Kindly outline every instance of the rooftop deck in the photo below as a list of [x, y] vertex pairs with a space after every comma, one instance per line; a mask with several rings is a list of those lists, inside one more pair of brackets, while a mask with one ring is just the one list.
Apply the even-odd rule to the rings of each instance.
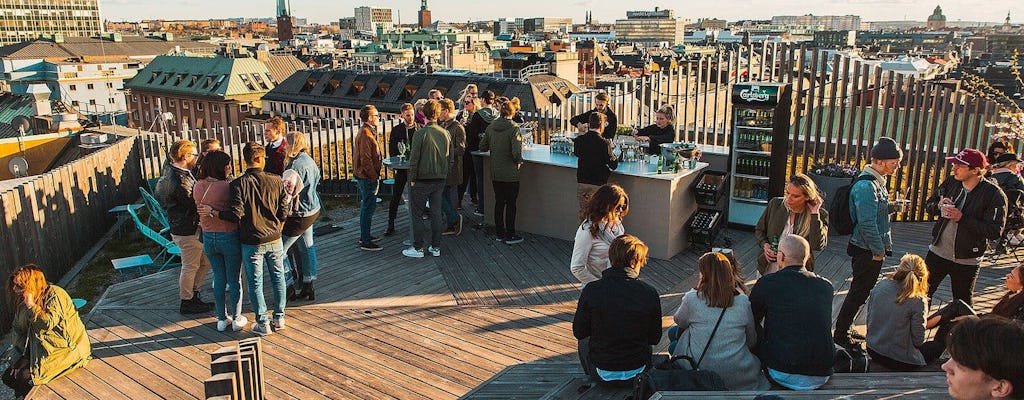
[[[431, 398], [606, 398], [616, 394], [599, 388], [577, 393], [583, 376], [577, 364], [571, 322], [580, 287], [567, 269], [572, 243], [528, 234], [522, 245], [504, 246], [482, 231], [468, 228], [473, 220], [466, 219], [467, 229], [459, 237], [445, 236], [441, 258], [408, 259], [400, 254], [403, 235], [382, 238], [383, 252], [362, 252], [356, 247], [357, 221], [346, 221], [343, 230], [316, 238], [320, 268], [316, 302], [291, 302], [287, 308], [287, 329], [264, 338], [268, 399]], [[202, 381], [209, 377], [208, 352], [252, 334], [215, 331], [214, 317], [188, 318], [177, 313], [177, 270], [170, 270], [111, 286], [86, 319], [95, 357], [87, 368], [31, 392], [30, 399], [184, 399], [204, 397]], [[642, 271], [642, 278], [657, 288], [662, 297], [666, 330], [682, 293], [696, 284], [696, 254], [688, 251], [669, 261], [654, 260]], [[837, 309], [849, 283], [849, 258], [845, 255], [846, 237], [835, 237], [817, 259], [818, 271], [838, 287], [833, 309]], [[1002, 280], [1012, 256], [983, 267], [978, 283], [978, 308], [988, 310], [1003, 292]], [[930, 223], [900, 223], [895, 225], [896, 255], [906, 252], [925, 253]], [[725, 230], [749, 279], [754, 277], [756, 248], [750, 231]], [[914, 380], [934, 394], [942, 391], [945, 381], [934, 378]], [[374, 232], [383, 232], [387, 214], [377, 214]], [[936, 296], [942, 303], [950, 298], [947, 280]], [[666, 351], [666, 339], [655, 350]], [[202, 297], [211, 298], [208, 287]]]

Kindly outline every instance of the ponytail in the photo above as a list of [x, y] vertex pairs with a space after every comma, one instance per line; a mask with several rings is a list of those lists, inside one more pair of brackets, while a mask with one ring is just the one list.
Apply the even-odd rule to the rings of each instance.
[[896, 282], [900, 287], [900, 292], [896, 299], [897, 303], [901, 304], [905, 301], [912, 298], [919, 298], [926, 299], [928, 290], [928, 272], [924, 260], [919, 256], [912, 254], [907, 254], [902, 257], [896, 271], [888, 277]]

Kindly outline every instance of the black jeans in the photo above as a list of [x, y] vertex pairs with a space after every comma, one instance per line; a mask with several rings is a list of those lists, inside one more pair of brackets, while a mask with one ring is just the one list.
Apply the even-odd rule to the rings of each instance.
[[[603, 386], [609, 387], [628, 388], [633, 387], [633, 379], [613, 381], [604, 381], [599, 375], [596, 370], [596, 366], [591, 362], [590, 355], [590, 345], [589, 347], [590, 337], [578, 340], [578, 354], [582, 368], [587, 375], [595, 382]], [[647, 364], [648, 369], [651, 365], [651, 360], [649, 357]]]
[[492, 181], [495, 195], [495, 208], [494, 213], [496, 235], [500, 238], [510, 238], [515, 235], [516, 205], [520, 184], [519, 182], [502, 182]]
[[394, 183], [388, 213], [388, 228], [392, 229], [394, 226], [397, 214], [397, 210], [406, 186], [408, 178], [408, 172], [405, 170], [395, 170], [394, 175]]
[[852, 258], [852, 282], [843, 303], [837, 316], [834, 334], [835, 339], [848, 338], [848, 333], [856, 315], [864, 304], [869, 295], [870, 290], [874, 287], [879, 277], [883, 260], [873, 260], [871, 251], [849, 244], [847, 252]]
[[472, 160], [473, 155], [469, 157], [464, 157], [463, 162], [463, 181], [458, 187], [458, 200], [460, 203], [468, 189], [469, 192], [472, 199], [478, 199], [478, 190], [474, 166]]
[[925, 259], [926, 265], [929, 273], [928, 284], [929, 286], [928, 295], [931, 299], [946, 275], [949, 275], [953, 298], [962, 300], [965, 303], [973, 307], [973, 293], [979, 272], [979, 266], [959, 264], [941, 257], [929, 251]]
[[[33, 388], [33, 383], [30, 369], [27, 365], [28, 363], [20, 359], [13, 363], [11, 367], [4, 371], [2, 379], [3, 383], [14, 390], [16, 396], [21, 397], [27, 395], [29, 391]], [[25, 367], [19, 368], [14, 367], [20, 364]]]

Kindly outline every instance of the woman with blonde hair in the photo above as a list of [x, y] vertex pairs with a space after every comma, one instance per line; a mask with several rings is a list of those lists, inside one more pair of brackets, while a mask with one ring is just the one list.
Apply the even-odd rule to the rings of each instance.
[[[708, 252], [698, 259], [699, 280], [695, 288], [684, 294], [674, 317], [680, 333], [672, 352], [673, 356], [686, 355], [691, 357], [701, 370], [717, 372], [723, 379], [728, 390], [766, 390], [771, 386], [760, 368], [761, 363], [751, 350], [757, 343], [757, 335], [750, 302], [748, 296], [737, 289], [736, 280], [731, 262], [725, 254], [718, 252]], [[690, 368], [690, 364], [682, 361], [681, 365], [685, 370]]]
[[597, 189], [587, 202], [581, 213], [581, 224], [576, 232], [570, 264], [570, 269], [574, 276], [584, 285], [600, 279], [602, 271], [609, 267], [608, 249], [612, 241], [626, 232], [621, 220], [629, 213], [629, 198], [623, 188], [615, 184], [605, 184]]
[[309, 137], [302, 132], [292, 131], [287, 134], [286, 142], [290, 145], [287, 152], [288, 160], [287, 175], [295, 176], [293, 188], [295, 197], [293, 201], [291, 215], [286, 219], [282, 233], [283, 246], [286, 253], [293, 244], [297, 244], [297, 249], [291, 253], [295, 255], [292, 270], [293, 285], [289, 286], [287, 292], [288, 300], [315, 300], [313, 282], [317, 277], [317, 261], [313, 238], [313, 224], [320, 214], [321, 204], [317, 189], [322, 173], [310, 155], [311, 151]]
[[943, 350], [943, 346], [925, 342], [925, 314], [928, 302], [928, 271], [924, 261], [919, 255], [907, 254], [902, 257], [895, 271], [882, 280], [871, 290], [867, 310], [867, 347], [871, 359], [887, 368], [898, 371], [910, 371], [918, 369], [937, 359]]
[[671, 143], [675, 141], [675, 130], [672, 123], [675, 114], [672, 106], [664, 106], [655, 113], [655, 123], [639, 130], [634, 130], [633, 134], [640, 142], [649, 142], [648, 153], [654, 155], [661, 155], [661, 150], [660, 145], [666, 143]]
[[805, 266], [808, 271], [814, 272], [814, 251], [820, 251], [826, 247], [828, 234], [828, 212], [822, 208], [823, 197], [814, 183], [807, 175], [797, 173], [791, 176], [785, 187], [784, 196], [771, 199], [755, 227], [755, 238], [762, 251], [758, 256], [758, 272], [763, 275], [778, 269], [776, 265], [778, 239], [787, 234], [793, 234], [803, 237], [810, 244], [812, 253]]
[[10, 276], [7, 283], [7, 298], [15, 316], [12, 323], [12, 343], [20, 355], [3, 374], [3, 382], [14, 390], [17, 397], [26, 396], [33, 386], [44, 385], [73, 371], [78, 368], [86, 366], [90, 358], [91, 349], [85, 327], [70, 297], [64, 289], [48, 283], [41, 269], [32, 263], [16, 269]]

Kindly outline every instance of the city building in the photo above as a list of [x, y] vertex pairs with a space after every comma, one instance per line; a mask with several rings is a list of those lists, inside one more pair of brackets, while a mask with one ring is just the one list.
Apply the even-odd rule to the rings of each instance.
[[943, 53], [952, 48], [957, 46], [962, 39], [954, 32], [940, 32], [892, 33], [862, 32], [857, 34], [856, 41], [858, 47], [869, 47], [873, 50], [881, 53], [902, 54], [913, 52], [918, 54], [925, 53]]
[[926, 29], [933, 31], [938, 30], [943, 30], [946, 26], [946, 16], [942, 14], [942, 10], [940, 6], [936, 6], [932, 14], [927, 18]]
[[683, 42], [685, 27], [689, 21], [676, 18], [672, 9], [661, 10], [656, 6], [653, 11], [627, 11], [627, 19], [618, 19], [615, 23], [616, 39], [621, 42], [636, 43], [657, 47], [663, 44], [670, 46]]
[[699, 30], [725, 30], [728, 26], [727, 20], [720, 19], [714, 18], [709, 18], [705, 19], [700, 19], [697, 23]]
[[835, 48], [840, 49], [853, 47], [856, 45], [857, 31], [818, 31], [813, 33], [813, 46], [819, 48]]
[[0, 0], [0, 46], [17, 43], [34, 39], [42, 35], [60, 35], [66, 37], [91, 37], [100, 34], [103, 29], [100, 13], [99, 0]]
[[262, 106], [260, 99], [282, 81], [300, 69], [304, 69], [305, 65], [293, 56], [275, 56], [259, 50], [255, 57], [237, 58], [175, 56], [161, 56], [156, 58], [124, 86], [131, 91], [129, 99], [130, 126], [159, 131], [172, 127], [176, 130], [237, 126], [250, 114], [258, 111]]
[[96, 118], [107, 123], [127, 124], [124, 82], [134, 77], [137, 72], [157, 56], [171, 53], [212, 54], [219, 48], [215, 45], [199, 42], [175, 41], [172, 34], [146, 37], [136, 36], [123, 36], [119, 33], [110, 33], [101, 38], [60, 37], [35, 39], [31, 41], [0, 47], [0, 74], [14, 92], [24, 92], [29, 86], [37, 84], [45, 85], [52, 100], [59, 100], [76, 108], [87, 117]]
[[572, 29], [572, 18], [563, 18], [541, 17], [539, 18], [528, 18], [523, 20], [523, 32], [530, 33], [553, 33], [568, 34]]
[[516, 18], [512, 19], [504, 18], [499, 18], [493, 25], [493, 33], [495, 37], [523, 33], [525, 30], [524, 23], [525, 25], [525, 18]]
[[355, 8], [355, 26], [356, 30], [366, 33], [375, 34], [379, 29], [385, 32], [392, 30], [395, 24], [393, 16], [393, 10], [389, 8], [384, 8], [363, 6]]
[[277, 36], [279, 41], [283, 42], [291, 40], [294, 36], [294, 22], [290, 6], [290, 0], [277, 0]]
[[1000, 59], [1009, 59], [1013, 54], [1014, 50], [1024, 54], [1024, 34], [1008, 34], [1001, 33], [997, 34], [991, 34], [986, 37], [987, 45], [987, 51], [991, 54], [993, 58]]
[[419, 28], [424, 29], [431, 27], [431, 13], [427, 7], [427, 0], [421, 0], [421, 5], [420, 9], [417, 14], [418, 20], [418, 24]]
[[861, 21], [861, 17], [853, 15], [831, 15], [817, 16], [808, 14], [799, 16], [773, 16], [771, 20], [771, 25], [787, 26], [785, 25], [812, 26], [821, 26], [820, 29], [836, 31], [851, 30], [855, 31], [860, 29]]

